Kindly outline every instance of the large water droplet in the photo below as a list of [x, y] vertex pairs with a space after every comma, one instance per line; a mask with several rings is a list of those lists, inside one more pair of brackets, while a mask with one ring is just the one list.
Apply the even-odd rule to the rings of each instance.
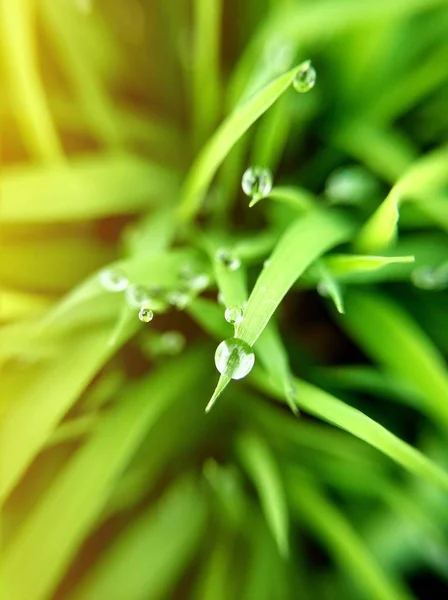
[[293, 88], [300, 93], [305, 93], [309, 91], [314, 87], [316, 80], [316, 72], [310, 61], [298, 70], [293, 80]]
[[102, 286], [108, 291], [115, 292], [119, 292], [125, 290], [128, 286], [129, 282], [127, 276], [123, 271], [119, 269], [112, 268], [110, 269], [106, 269], [100, 272], [99, 276], [99, 280]]
[[130, 284], [126, 290], [126, 299], [129, 305], [134, 308], [142, 308], [149, 304], [151, 300], [151, 297], [147, 288], [140, 284]]
[[257, 201], [266, 196], [267, 196], [272, 189], [273, 181], [272, 174], [270, 170], [266, 168], [256, 166], [254, 167], [249, 167], [244, 173], [242, 179], [242, 188], [245, 194], [253, 200]]
[[255, 356], [250, 346], [245, 342], [238, 338], [230, 338], [220, 343], [215, 354], [215, 362], [217, 370], [223, 375], [236, 380], [244, 378], [253, 368], [255, 360]]
[[235, 271], [241, 266], [241, 262], [238, 257], [228, 250], [220, 248], [216, 252], [216, 257], [218, 261], [222, 263], [225, 267], [231, 271]]
[[141, 322], [147, 323], [151, 321], [153, 319], [154, 315], [152, 310], [148, 308], [141, 308], [139, 312], [139, 318]]
[[224, 315], [227, 322], [233, 325], [237, 325], [241, 323], [243, 319], [243, 310], [240, 306], [234, 305], [235, 306], [230, 306], [226, 308]]

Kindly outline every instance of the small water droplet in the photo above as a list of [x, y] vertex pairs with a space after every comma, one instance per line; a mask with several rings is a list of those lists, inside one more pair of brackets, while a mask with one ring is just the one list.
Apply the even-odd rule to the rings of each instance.
[[170, 305], [174, 307], [179, 310], [185, 308], [190, 301], [191, 297], [188, 291], [181, 288], [170, 291], [167, 295], [167, 299]]
[[293, 80], [293, 86], [296, 91], [300, 93], [305, 93], [309, 91], [314, 87], [316, 80], [316, 71], [312, 65], [310, 61], [302, 67], [302, 68], [298, 70]]
[[323, 280], [322, 280], [317, 283], [317, 284], [316, 288], [318, 293], [321, 297], [325, 297], [325, 298], [330, 296], [330, 291], [327, 282]]
[[270, 265], [271, 261], [271, 259], [266, 259], [263, 264], [263, 267], [266, 268]]
[[245, 194], [253, 200], [259, 200], [264, 197], [267, 196], [272, 189], [273, 183], [272, 172], [267, 168], [255, 166], [256, 167], [249, 167], [244, 173], [242, 179], [242, 188]]
[[175, 331], [170, 331], [163, 333], [160, 339], [161, 352], [165, 354], [172, 355], [176, 355], [182, 352], [185, 346], [185, 338], [181, 332]]
[[152, 310], [148, 308], [141, 308], [138, 316], [140, 320], [141, 321], [145, 323], [149, 322], [153, 319], [154, 315]]
[[240, 268], [241, 262], [238, 257], [228, 250], [224, 249], [218, 249], [216, 252], [216, 256], [217, 260], [221, 262], [225, 267], [231, 271], [234, 271]]
[[225, 306], [225, 300], [224, 296], [222, 292], [218, 292], [217, 299], [218, 303], [224, 306]]
[[234, 305], [236, 306], [230, 306], [226, 308], [224, 315], [227, 322], [233, 325], [237, 325], [241, 323], [243, 319], [243, 310], [240, 306]]
[[360, 166], [348, 166], [334, 170], [329, 176], [325, 185], [325, 193], [329, 200], [333, 204], [357, 204], [372, 197], [378, 192], [379, 184], [375, 177], [368, 171]]
[[443, 268], [438, 269], [430, 266], [422, 266], [415, 269], [411, 274], [412, 283], [418, 288], [426, 290], [441, 290], [448, 287], [448, 271]]
[[133, 283], [128, 286], [126, 290], [126, 299], [129, 305], [133, 308], [141, 308], [146, 307], [146, 305], [150, 303], [151, 299], [148, 289], [144, 286], [140, 284], [135, 284]]
[[210, 283], [210, 278], [208, 274], [195, 270], [190, 264], [182, 265], [179, 275], [180, 279], [192, 290], [197, 291], [201, 291], [208, 287]]
[[238, 338], [230, 338], [220, 343], [215, 354], [215, 364], [218, 371], [222, 374], [236, 380], [244, 378], [253, 368], [255, 360], [255, 356], [250, 346], [245, 342]]
[[99, 276], [99, 280], [102, 286], [108, 291], [115, 292], [119, 292], [125, 290], [128, 286], [129, 282], [127, 276], [123, 271], [119, 269], [112, 268], [110, 269], [106, 269], [100, 272]]

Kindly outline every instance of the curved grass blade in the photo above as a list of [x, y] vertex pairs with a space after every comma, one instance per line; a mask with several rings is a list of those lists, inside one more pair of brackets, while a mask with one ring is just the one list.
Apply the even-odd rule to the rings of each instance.
[[[324, 391], [301, 380], [296, 380], [301, 393], [297, 398], [297, 403], [302, 410], [320, 418], [347, 431], [356, 437], [368, 443], [414, 474], [448, 491], [448, 474], [436, 464], [410, 445], [401, 440], [378, 423], [363, 413]], [[259, 371], [250, 378], [262, 389], [282, 400], [283, 391]]]
[[[301, 188], [289, 186], [275, 186], [266, 198], [284, 203], [302, 212], [306, 212], [316, 207], [316, 202], [314, 196], [307, 190]], [[252, 201], [249, 206], [254, 204]]]
[[338, 281], [333, 276], [330, 270], [326, 266], [323, 260], [319, 260], [316, 265], [316, 269], [319, 274], [318, 290], [321, 294], [330, 296], [337, 310], [340, 314], [344, 314], [344, 304], [341, 290]]
[[109, 546], [98, 562], [89, 572], [87, 578], [75, 592], [70, 596], [70, 600], [96, 600], [100, 598], [124, 598], [132, 600], [159, 598], [170, 593], [192, 556], [204, 533], [206, 505], [198, 487], [191, 478], [187, 477], [174, 483], [157, 502], [156, 506], [152, 506], [130, 524], [126, 530]]
[[179, 208], [179, 215], [182, 220], [191, 220], [199, 209], [207, 189], [220, 165], [231, 149], [240, 138], [259, 117], [290, 87], [295, 75], [301, 67], [300, 65], [276, 79], [228, 116], [202, 150], [196, 160], [186, 180]]
[[448, 146], [442, 146], [414, 163], [395, 184], [384, 201], [363, 227], [357, 237], [356, 244], [357, 248], [368, 253], [374, 252], [388, 246], [393, 240], [395, 236], [399, 213], [398, 211], [399, 203], [405, 200], [419, 200], [440, 192], [441, 188], [448, 183]]
[[11, 108], [14, 112], [24, 141], [31, 154], [48, 163], [62, 162], [64, 158], [64, 153], [47, 104], [43, 87], [40, 80], [37, 68], [33, 35], [33, 30], [35, 14], [35, 5], [27, 0], [18, 0], [8, 7], [4, 6], [2, 12], [1, 26], [4, 48], [5, 65], [8, 71], [9, 89], [11, 96]]
[[293, 512], [297, 518], [313, 531], [355, 584], [359, 590], [367, 591], [369, 596], [378, 600], [411, 600], [412, 596], [400, 584], [385, 573], [375, 559], [369, 552], [362, 540], [344, 517], [325, 497], [320, 491], [317, 485], [299, 471], [295, 469], [289, 477], [288, 485]]
[[[2, 202], [0, 206], [0, 221], [14, 223], [36, 223], [61, 222], [91, 219], [114, 215], [135, 213], [150, 207], [161, 197], [166, 198], [168, 202], [175, 197], [178, 189], [176, 175], [171, 171], [136, 156], [123, 154], [101, 154], [79, 158], [68, 164], [45, 166], [22, 166], [8, 169], [2, 179]], [[36, 190], [39, 190], [39, 201], [36, 203]], [[61, 190], [64, 190], [64, 202], [61, 201]]]
[[329, 271], [336, 277], [348, 275], [349, 276], [355, 273], [377, 270], [391, 264], [408, 263], [412, 263], [416, 260], [414, 256], [395, 256], [389, 257], [385, 256], [332, 254], [322, 259]]
[[283, 557], [287, 557], [289, 550], [289, 526], [288, 511], [281, 477], [275, 460], [268, 447], [259, 436], [252, 433], [244, 433], [237, 438], [236, 446], [238, 454], [243, 465], [258, 492], [262, 508], [268, 525], [276, 541], [280, 553]]
[[[148, 432], [163, 412], [190, 386], [197, 385], [203, 359], [199, 353], [190, 353], [158, 370], [155, 374], [131, 387], [120, 399], [111, 412], [104, 417], [87, 443], [78, 450], [61, 474], [41, 498], [4, 554], [1, 569], [3, 588], [13, 600], [43, 600], [50, 596], [80, 545], [95, 523], [111, 492], [117, 479]], [[23, 564], [27, 564], [27, 577], [23, 577]]]
[[448, 428], [448, 373], [443, 358], [427, 336], [411, 318], [391, 301], [378, 294], [372, 294], [351, 290], [347, 295], [347, 314], [342, 322], [346, 325], [350, 333], [372, 357], [416, 389], [423, 400], [421, 407], [435, 423]]
[[313, 261], [330, 248], [346, 240], [350, 234], [352, 225], [336, 213], [327, 213], [315, 211], [296, 220], [283, 235], [272, 254], [269, 263], [262, 271], [248, 300], [243, 321], [238, 332], [239, 337], [252, 346], [261, 334], [281, 301], [288, 291], [303, 272]]

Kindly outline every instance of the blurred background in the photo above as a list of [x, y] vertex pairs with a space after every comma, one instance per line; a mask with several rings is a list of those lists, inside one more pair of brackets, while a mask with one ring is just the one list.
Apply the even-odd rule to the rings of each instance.
[[[276, 316], [292, 372], [375, 420], [447, 471], [448, 457], [446, 406], [448, 402], [448, 2], [444, 0], [21, 0], [3, 0], [0, 25], [2, 158], [0, 212], [0, 417], [2, 425], [2, 538], [7, 600], [115, 600], [184, 599], [306, 600], [446, 598], [448, 589], [448, 480], [440, 488], [408, 472], [363, 440], [362, 423], [348, 434], [336, 418], [305, 411], [296, 419], [268, 387], [253, 382], [230, 389], [206, 420], [203, 411], [215, 385], [213, 315], [205, 312], [208, 304], [157, 315], [149, 333], [134, 323], [120, 329], [120, 301], [115, 295], [91, 299], [97, 271], [121, 259], [148, 285], [169, 286], [194, 242], [174, 225], [183, 182], [196, 156], [222, 120], [274, 79], [306, 59], [311, 59], [318, 78], [311, 93], [285, 92], [229, 152], [212, 183], [197, 220], [203, 231], [220, 230], [233, 242], [248, 242], [267, 230], [282, 231], [293, 217], [285, 206], [265, 201], [249, 212], [240, 177], [249, 165], [267, 165], [281, 185], [293, 186], [324, 208], [338, 206], [361, 226], [384, 200], [392, 186], [426, 156], [431, 166], [417, 169], [401, 208], [397, 243], [380, 254], [415, 257], [415, 263], [394, 264], [379, 272], [345, 273], [347, 320], [337, 313], [311, 270], [288, 295]], [[251, 286], [269, 252], [246, 264]], [[389, 455], [403, 465], [415, 455], [391, 447]], [[366, 288], [370, 301], [350, 299], [350, 286]], [[217, 288], [211, 285], [204, 295], [216, 309]], [[322, 402], [317, 392], [309, 392], [310, 404]]]

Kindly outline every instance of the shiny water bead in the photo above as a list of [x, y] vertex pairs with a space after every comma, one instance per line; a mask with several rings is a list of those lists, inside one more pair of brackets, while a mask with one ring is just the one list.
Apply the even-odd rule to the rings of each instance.
[[127, 276], [122, 270], [118, 269], [106, 269], [101, 271], [99, 275], [99, 280], [104, 289], [108, 291], [115, 292], [119, 292], [125, 290], [128, 286], [129, 282]]
[[242, 179], [242, 188], [245, 194], [254, 200], [258, 200], [268, 195], [272, 188], [273, 182], [272, 174], [270, 170], [266, 168], [256, 166], [254, 167], [249, 167], [244, 173]]
[[176, 289], [171, 291], [167, 295], [167, 299], [170, 305], [174, 307], [179, 310], [185, 308], [190, 301], [191, 297], [188, 291], [183, 289]]
[[316, 288], [318, 293], [321, 297], [328, 297], [330, 296], [330, 292], [329, 287], [326, 281], [322, 280], [317, 283], [317, 284]]
[[305, 93], [309, 91], [314, 87], [316, 80], [316, 71], [309, 60], [302, 68], [298, 70], [293, 80], [293, 86], [296, 91], [300, 93]]
[[169, 331], [162, 334], [160, 340], [160, 349], [162, 353], [169, 355], [176, 355], [180, 353], [184, 349], [185, 345], [185, 338], [181, 332], [175, 331]]
[[201, 272], [197, 270], [189, 264], [187, 264], [182, 266], [179, 275], [180, 279], [191, 289], [197, 291], [201, 291], [208, 287], [210, 283], [210, 278], [208, 274]]
[[368, 171], [360, 166], [349, 166], [337, 169], [330, 174], [325, 185], [325, 193], [330, 202], [334, 204], [355, 204], [359, 203], [365, 199], [369, 199], [378, 192], [379, 184], [375, 177]]
[[240, 306], [234, 305], [236, 306], [230, 306], [226, 308], [224, 315], [227, 322], [233, 325], [237, 325], [241, 323], [243, 319], [243, 310]]
[[130, 284], [126, 290], [126, 299], [129, 305], [134, 308], [140, 308], [144, 307], [151, 301], [151, 297], [147, 288], [140, 284]]
[[253, 368], [255, 360], [255, 356], [250, 346], [245, 342], [238, 338], [231, 338], [222, 342], [218, 347], [215, 354], [215, 364], [218, 371], [222, 374], [236, 380], [244, 378]]
[[429, 266], [423, 266], [416, 269], [411, 273], [412, 283], [418, 288], [426, 290], [441, 290], [448, 287], [448, 269], [440, 268], [436, 268]]
[[154, 315], [152, 310], [148, 308], [141, 308], [138, 316], [140, 321], [147, 323], [151, 321], [153, 319]]
[[216, 257], [218, 261], [222, 263], [225, 267], [231, 271], [234, 271], [240, 268], [241, 262], [239, 258], [228, 250], [224, 249], [218, 249], [216, 252]]

